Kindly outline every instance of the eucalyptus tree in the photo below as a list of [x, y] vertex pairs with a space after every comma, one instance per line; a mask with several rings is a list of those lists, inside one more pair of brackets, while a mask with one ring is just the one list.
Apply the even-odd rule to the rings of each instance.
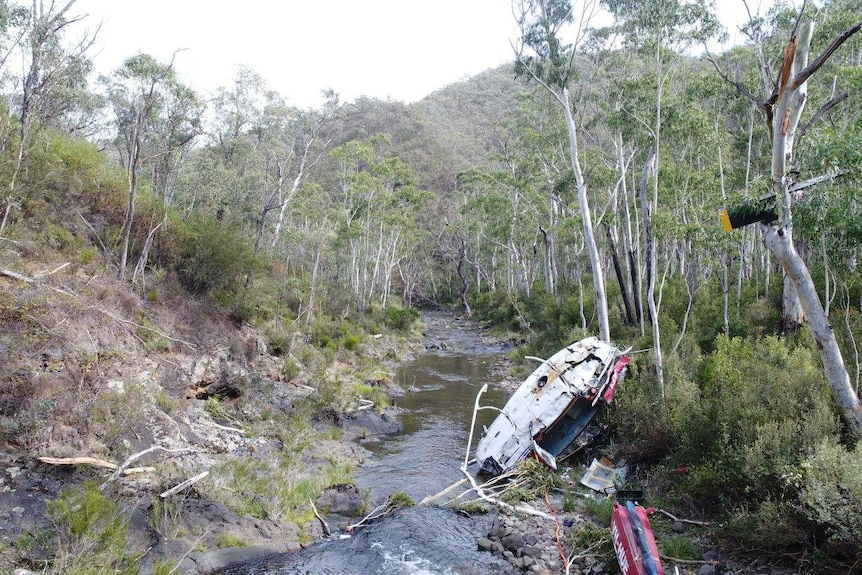
[[252, 230], [256, 230], [261, 196], [268, 188], [264, 142], [265, 112], [270, 101], [281, 99], [279, 95], [270, 89], [262, 77], [249, 68], [239, 67], [231, 84], [219, 87], [209, 102], [210, 119], [206, 126], [207, 146], [193, 154], [191, 160], [195, 167], [185, 174], [183, 201], [186, 215], [197, 209], [207, 210], [221, 218], [228, 217], [242, 222]]
[[160, 114], [153, 117], [148, 142], [151, 154], [147, 161], [151, 183], [156, 194], [162, 201], [162, 219], [150, 228], [140, 254], [132, 276], [133, 283], [139, 277], [143, 278], [147, 264], [150, 250], [157, 232], [167, 224], [169, 215], [177, 190], [180, 176], [195, 140], [202, 134], [201, 120], [204, 110], [204, 104], [200, 97], [189, 87], [176, 83], [171, 89], [164, 91]]
[[523, 225], [533, 226], [532, 241], [536, 238], [535, 229], [540, 233], [540, 241], [543, 247], [543, 265], [545, 289], [557, 300], [562, 277], [561, 268], [563, 264], [561, 243], [562, 227], [572, 225], [572, 216], [569, 207], [572, 173], [567, 152], [568, 132], [557, 102], [544, 91], [531, 90], [519, 97], [519, 105], [510, 116], [509, 126], [510, 136], [498, 154], [509, 179], [529, 200], [529, 211], [523, 210], [530, 217], [524, 217]]
[[269, 243], [270, 250], [275, 248], [281, 233], [287, 207], [309, 176], [311, 170], [327, 152], [331, 140], [321, 136], [327, 123], [331, 120], [338, 105], [337, 95], [330, 92], [326, 103], [322, 110], [305, 110], [287, 105], [278, 94], [270, 93], [260, 121], [258, 140], [262, 143], [260, 149], [267, 176], [265, 180], [266, 189], [260, 195], [262, 199], [257, 217], [254, 253], [258, 255], [266, 229], [269, 212], [275, 212], [276, 216]]
[[656, 293], [658, 258], [651, 227], [651, 217], [658, 208], [658, 198], [661, 155], [662, 104], [666, 87], [673, 62], [680, 60], [677, 51], [683, 50], [695, 42], [701, 42], [717, 35], [719, 25], [714, 15], [714, 0], [691, 1], [685, 0], [602, 0], [602, 4], [608, 8], [615, 18], [614, 27], [619, 32], [627, 46], [637, 51], [652, 53], [655, 78], [655, 102], [653, 122], [648, 124], [653, 137], [652, 152], [646, 156], [653, 165], [644, 167], [644, 177], [652, 173], [652, 196], [649, 202], [642, 202], [645, 227], [645, 257], [647, 268], [647, 299], [652, 327], [657, 382], [662, 394], [664, 385], [658, 309]]
[[[574, 60], [580, 46], [588, 34], [589, 26], [598, 9], [598, 0], [582, 0], [577, 4], [578, 18], [574, 16], [573, 7], [569, 0], [513, 0], [513, 9], [522, 35], [515, 47], [516, 63], [515, 72], [542, 86], [560, 105], [564, 114], [569, 143], [569, 158], [574, 177], [586, 245], [590, 259], [600, 340], [610, 341], [607, 300], [603, 268], [593, 228], [592, 212], [587, 191], [587, 184], [580, 158], [580, 138], [569, 87], [575, 73]], [[568, 25], [574, 25], [574, 37], [572, 43], [565, 44], [561, 34]]]
[[421, 237], [421, 232], [417, 222], [417, 214], [421, 212], [429, 195], [418, 189], [418, 180], [411, 168], [398, 157], [388, 154], [389, 138], [379, 133], [367, 142], [354, 140], [332, 150], [331, 155], [336, 162], [336, 177], [330, 188], [330, 204], [337, 213], [331, 224], [336, 233], [335, 241], [340, 247], [340, 269], [344, 271], [351, 294], [358, 309], [365, 310], [374, 300], [386, 305], [393, 290], [396, 275], [410, 257]]
[[[164, 155], [190, 145], [197, 132], [194, 127], [195, 119], [181, 114], [171, 119], [178, 108], [189, 110], [182, 104], [193, 98], [193, 92], [177, 79], [173, 60], [166, 65], [147, 54], [138, 54], [127, 59], [111, 76], [101, 79], [106, 89], [108, 99], [113, 108], [117, 133], [116, 142], [120, 158], [128, 177], [129, 197], [121, 235], [119, 278], [125, 279], [131, 232], [134, 220], [136, 199], [140, 184], [143, 167]], [[159, 131], [159, 127], [174, 126], [168, 130], [169, 138]]]
[[[862, 405], [851, 384], [842, 353], [806, 262], [797, 250], [794, 239], [794, 201], [805, 189], [836, 176], [835, 171], [828, 171], [802, 181], [797, 181], [796, 147], [799, 142], [800, 124], [808, 97], [809, 80], [845, 42], [859, 32], [862, 26], [857, 14], [853, 24], [838, 35], [809, 63], [814, 24], [804, 10], [797, 15], [792, 33], [783, 50], [784, 55], [778, 73], [765, 97], [759, 97], [742, 85], [736, 84], [740, 91], [758, 104], [763, 112], [772, 141], [770, 174], [771, 188], [777, 208], [777, 222], [760, 224], [765, 244], [778, 260], [797, 296], [804, 316], [820, 351], [824, 372], [843, 418], [856, 437], [862, 436]], [[831, 100], [824, 103], [820, 109], [830, 105]], [[818, 119], [819, 114], [815, 113], [813, 120]]]
[[[52, 1], [46, 6], [44, 0], [33, 0], [31, 7], [27, 10], [4, 3], [0, 7], [0, 33], [18, 26], [19, 36], [10, 48], [20, 48], [24, 72], [20, 79], [19, 122], [20, 128], [17, 154], [15, 158], [0, 223], [0, 233], [4, 231], [11, 209], [16, 202], [18, 178], [30, 144], [31, 132], [37, 122], [47, 122], [60, 115], [74, 92], [83, 90], [92, 65], [88, 53], [96, 37], [96, 33], [89, 33], [77, 40], [69, 42], [68, 35], [73, 25], [84, 18], [70, 13], [76, 0], [70, 0], [58, 5]], [[11, 52], [7, 52], [0, 57], [0, 72]]]

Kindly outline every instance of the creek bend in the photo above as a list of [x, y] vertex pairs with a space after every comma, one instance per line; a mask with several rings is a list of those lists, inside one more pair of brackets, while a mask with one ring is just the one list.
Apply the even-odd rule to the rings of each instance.
[[[506, 352], [506, 344], [484, 341], [477, 325], [445, 313], [431, 312], [422, 315], [425, 326], [425, 349], [413, 360], [402, 365], [396, 374], [397, 382], [406, 393], [395, 399], [402, 430], [365, 446], [374, 454], [366, 464], [355, 472], [356, 485], [370, 492], [370, 507], [376, 506], [391, 493], [404, 492], [417, 502], [463, 477], [459, 469], [464, 457], [476, 394], [484, 383], [489, 383], [489, 390], [482, 398], [482, 404], [502, 406], [510, 395], [497, 382], [492, 370]], [[230, 568], [222, 573], [229, 575], [287, 574], [354, 575], [393, 574], [440, 575], [485, 575], [508, 572], [508, 564], [477, 550], [476, 538], [486, 536], [493, 517], [485, 516], [467, 518], [447, 509], [424, 507], [402, 510], [344, 539], [333, 538], [297, 552]], [[489, 424], [496, 414], [486, 410], [479, 413], [473, 440], [475, 446], [483, 424]]]

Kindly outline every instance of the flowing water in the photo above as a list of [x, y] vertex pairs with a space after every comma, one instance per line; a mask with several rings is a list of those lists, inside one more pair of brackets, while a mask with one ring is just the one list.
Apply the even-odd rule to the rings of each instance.
[[[426, 326], [426, 350], [413, 361], [402, 366], [397, 373], [398, 383], [408, 392], [395, 400], [403, 428], [399, 433], [367, 446], [374, 454], [369, 463], [355, 472], [356, 483], [362, 488], [370, 490], [372, 505], [381, 502], [391, 493], [404, 492], [416, 501], [438, 492], [463, 477], [459, 469], [464, 458], [476, 394], [486, 382], [491, 389], [482, 397], [482, 404], [501, 406], [509, 396], [495, 381], [490, 370], [506, 351], [503, 344], [483, 342], [476, 325], [438, 312], [422, 316]], [[477, 551], [476, 539], [488, 533], [491, 519], [487, 517], [467, 518], [447, 509], [423, 507], [405, 509], [349, 537], [322, 542], [299, 552], [228, 570], [225, 575], [289, 574], [352, 575], [394, 574], [435, 575], [486, 575], [505, 572], [507, 566], [491, 555]], [[483, 411], [480, 415], [473, 441], [474, 448], [483, 423], [487, 424], [494, 418], [494, 411]]]

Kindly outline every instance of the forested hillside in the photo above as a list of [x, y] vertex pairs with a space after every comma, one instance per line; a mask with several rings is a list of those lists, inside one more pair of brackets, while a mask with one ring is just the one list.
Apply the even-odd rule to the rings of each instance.
[[[0, 151], [0, 441], [18, 454], [52, 455], [46, 431], [56, 419], [78, 436], [98, 435], [98, 456], [120, 460], [129, 455], [126, 430], [95, 429], [106, 382], [124, 377], [99, 363], [211, 344], [231, 346], [239, 358], [246, 343], [196, 334], [195, 319], [210, 317], [219, 330], [256, 330], [273, 380], [316, 385], [334, 364], [356, 362], [366, 381], [377, 380], [358, 348], [376, 334], [404, 332], [422, 305], [448, 306], [524, 340], [522, 355], [548, 355], [573, 340], [595, 334], [634, 351], [629, 378], [607, 420], [618, 456], [639, 467], [642, 484], [692, 515], [708, 516], [723, 527], [710, 534], [736, 545], [786, 552], [802, 571], [858, 569], [862, 544], [862, 409], [859, 404], [862, 286], [858, 265], [862, 225], [862, 1], [834, 0], [794, 7], [779, 2], [768, 14], [751, 14], [740, 44], [715, 54], [702, 47], [722, 34], [707, 2], [602, 0], [613, 24], [599, 28], [567, 0], [514, 1], [522, 32], [513, 63], [443, 88], [414, 104], [363, 98], [343, 103], [334, 92], [318, 110], [293, 107], [250, 67], [237, 70], [235, 82], [207, 95], [182, 82], [172, 64], [138, 53], [107, 77], [92, 78], [91, 38], [72, 43], [75, 4], [0, 4], [0, 47], [24, 67], [4, 58]], [[116, 350], [94, 331], [112, 313], [134, 324]], [[326, 398], [336, 404], [363, 397], [384, 403], [380, 393], [354, 387]], [[59, 377], [51, 362], [74, 364]], [[85, 322], [67, 325], [86, 307]], [[168, 406], [184, 389], [162, 397]]]

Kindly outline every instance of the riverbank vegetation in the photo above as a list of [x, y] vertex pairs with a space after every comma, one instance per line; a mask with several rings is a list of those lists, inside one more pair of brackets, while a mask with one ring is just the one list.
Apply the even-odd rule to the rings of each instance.
[[[342, 414], [386, 407], [392, 366], [415, 346], [418, 306], [450, 305], [524, 343], [516, 354], [546, 356], [573, 340], [605, 331], [619, 347], [632, 349], [631, 372], [607, 416], [615, 456], [627, 460], [652, 499], [720, 526], [712, 534], [741, 548], [790, 553], [800, 570], [846, 569], [862, 560], [862, 454], [857, 447], [862, 292], [859, 271], [862, 76], [858, 0], [829, 0], [796, 9], [779, 2], [767, 13], [751, 14], [736, 45], [704, 52], [721, 34], [706, 2], [602, 2], [614, 20], [598, 28], [565, 1], [514, 2], [523, 34], [514, 63], [442, 89], [414, 104], [367, 99], [343, 103], [333, 92], [319, 109], [294, 108], [250, 68], [237, 69], [236, 82], [204, 96], [182, 82], [172, 65], [140, 53], [105, 78], [91, 79], [90, 41], [70, 41], [75, 5], [0, 5], [0, 43], [24, 64], [24, 74], [4, 60], [0, 123], [0, 426], [7, 486], [37, 476], [59, 477], [37, 459], [83, 456], [116, 464], [151, 446], [204, 452], [144, 460], [157, 473], [133, 487], [158, 502], [158, 494], [206, 468], [213, 475], [195, 486], [196, 496], [219, 502], [236, 514], [291, 524], [293, 541], [315, 537], [313, 500], [329, 486], [347, 482], [356, 456], [314, 452], [309, 446], [339, 444]], [[0, 558], [74, 574], [80, 527], [66, 511], [87, 501], [110, 512], [121, 490], [92, 491], [89, 466], [55, 480], [82, 487], [60, 494], [52, 481], [53, 523], [42, 522], [0, 546]], [[157, 507], [140, 502], [155, 533], [205, 549], [222, 548], [234, 535], [203, 533], [170, 498]], [[94, 515], [109, 555], [122, 531], [110, 514]], [[188, 549], [166, 548], [151, 563], [172, 568]], [[139, 559], [125, 551], [104, 569], [122, 569]], [[718, 222], [722, 207], [737, 227], [728, 234]]]

